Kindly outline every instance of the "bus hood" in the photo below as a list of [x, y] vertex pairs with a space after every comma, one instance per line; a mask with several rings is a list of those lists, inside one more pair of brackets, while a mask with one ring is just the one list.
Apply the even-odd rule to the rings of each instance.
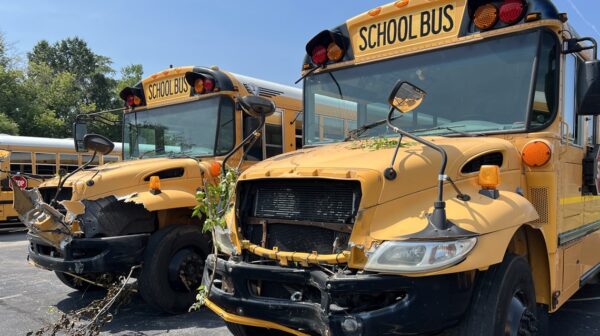
[[[135, 160], [112, 163], [78, 172], [67, 180], [64, 187], [73, 189], [73, 195], [72, 200], [95, 199], [111, 195], [119, 197], [139, 191], [137, 188], [147, 189], [148, 181], [149, 177], [155, 175], [164, 176], [168, 176], [174, 179], [185, 176], [187, 178], [200, 178], [201, 173], [196, 160], [188, 158], [179, 159], [161, 158], [149, 159]], [[39, 188], [55, 188], [58, 184], [58, 177], [43, 183]]]
[[[419, 143], [404, 140], [394, 164], [398, 177], [391, 181], [384, 178], [383, 172], [391, 163], [395, 148], [378, 149], [375, 140], [363, 140], [329, 145], [305, 149], [276, 157], [253, 166], [241, 175], [240, 180], [260, 179], [270, 177], [293, 178], [300, 177], [372, 180], [374, 175], [377, 182], [362, 186], [363, 200], [361, 207], [364, 208], [383, 203], [421, 191], [436, 187], [442, 158], [439, 153]], [[520, 157], [515, 147], [509, 142], [500, 138], [477, 137], [468, 138], [428, 137], [427, 139], [443, 147], [448, 155], [447, 175], [456, 181], [469, 177], [461, 172], [462, 167], [470, 161], [486, 153], [501, 152], [503, 159], [502, 170], [512, 170], [520, 168]]]

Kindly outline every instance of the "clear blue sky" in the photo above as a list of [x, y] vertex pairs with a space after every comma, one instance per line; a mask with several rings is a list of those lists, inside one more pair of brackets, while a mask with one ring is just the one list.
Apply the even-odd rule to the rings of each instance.
[[[142, 63], [146, 75], [163, 69], [171, 65], [218, 65], [224, 69], [286, 84], [290, 84], [298, 78], [306, 42], [319, 31], [342, 24], [346, 19], [393, 0], [302, 0], [212, 0], [159, 1], [85, 0], [32, 0], [26, 1], [0, 0], [0, 30], [23, 58], [41, 38], [53, 42], [67, 37], [78, 36], [86, 40], [94, 52], [112, 58], [115, 69], [134, 63]], [[591, 35], [600, 40], [600, 0], [554, 0], [559, 9], [570, 13], [570, 21], [582, 35]], [[572, 8], [575, 3], [579, 13]]]

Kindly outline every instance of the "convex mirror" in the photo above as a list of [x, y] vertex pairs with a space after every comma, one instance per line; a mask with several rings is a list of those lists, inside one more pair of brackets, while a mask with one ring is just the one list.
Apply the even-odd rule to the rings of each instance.
[[276, 111], [276, 107], [273, 101], [269, 99], [263, 97], [255, 96], [245, 96], [239, 99], [240, 106], [244, 112], [253, 117], [258, 119], [262, 119], [267, 117], [271, 115]]
[[582, 62], [578, 68], [577, 91], [577, 103], [578, 115], [600, 115], [600, 61], [594, 60], [595, 61]]
[[83, 142], [86, 148], [90, 150], [101, 154], [106, 155], [112, 152], [115, 146], [113, 142], [107, 138], [103, 136], [96, 134], [88, 134], [84, 136]]
[[406, 113], [411, 111], [417, 108], [422, 102], [425, 96], [426, 96], [426, 92], [414, 85], [408, 82], [404, 81], [399, 81], [395, 86], [390, 95], [388, 100], [390, 105], [391, 105], [397, 110], [402, 113]]

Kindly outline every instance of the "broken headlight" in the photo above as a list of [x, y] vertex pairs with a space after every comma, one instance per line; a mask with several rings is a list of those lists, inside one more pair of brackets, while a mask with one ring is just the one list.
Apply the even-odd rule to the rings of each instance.
[[428, 272], [445, 268], [452, 266], [464, 260], [467, 254], [476, 246], [477, 238], [470, 238], [453, 241], [426, 242], [404, 241], [387, 241], [378, 246], [368, 259], [365, 270], [374, 272], [389, 273], [407, 273]]

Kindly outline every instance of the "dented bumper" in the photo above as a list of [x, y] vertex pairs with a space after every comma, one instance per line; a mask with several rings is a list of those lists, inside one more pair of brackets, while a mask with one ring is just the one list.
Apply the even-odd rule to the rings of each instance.
[[74, 238], [60, 250], [52, 246], [33, 234], [29, 234], [29, 260], [38, 266], [52, 271], [67, 272], [76, 274], [95, 273], [120, 273], [128, 271], [133, 266], [137, 265], [142, 262], [144, 250], [147, 244], [150, 234], [143, 234], [104, 238]]
[[[431, 277], [415, 278], [367, 274], [360, 275], [328, 274], [318, 269], [302, 269], [252, 264], [219, 259], [217, 261], [217, 280], [209, 295], [207, 306], [229, 322], [277, 329], [299, 335], [376, 335], [389, 334], [402, 335], [425, 334], [439, 331], [458, 322], [466, 311], [470, 301], [473, 285], [473, 274], [462, 273]], [[212, 254], [207, 260], [204, 279], [206, 286], [215, 261]]]

